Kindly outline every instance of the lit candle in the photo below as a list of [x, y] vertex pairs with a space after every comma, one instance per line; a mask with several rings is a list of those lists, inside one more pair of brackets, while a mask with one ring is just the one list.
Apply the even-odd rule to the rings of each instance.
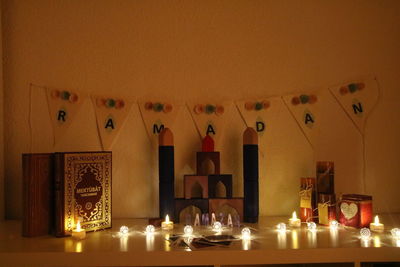
[[373, 223], [370, 223], [370, 230], [375, 232], [382, 233], [384, 230], [384, 224], [380, 223], [379, 221], [379, 217], [377, 216], [376, 215]]
[[301, 222], [300, 219], [297, 218], [296, 212], [295, 210], [292, 214], [292, 218], [289, 219], [289, 225], [292, 227], [299, 227], [301, 226]]
[[169, 215], [166, 215], [165, 221], [163, 222], [162, 222], [161, 226], [163, 230], [172, 230], [174, 228], [174, 224], [173, 222], [169, 220]]
[[75, 239], [80, 240], [85, 238], [86, 237], [86, 233], [84, 229], [81, 228], [80, 222], [79, 219], [76, 225], [76, 229], [73, 229], [72, 232], [72, 237]]

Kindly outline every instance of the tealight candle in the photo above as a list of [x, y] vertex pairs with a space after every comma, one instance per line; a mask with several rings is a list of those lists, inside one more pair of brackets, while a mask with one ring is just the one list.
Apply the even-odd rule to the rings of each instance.
[[292, 227], [299, 227], [301, 226], [301, 222], [299, 218], [297, 218], [296, 212], [295, 210], [292, 214], [292, 218], [289, 219], [289, 225]]
[[165, 221], [163, 223], [162, 221], [161, 228], [164, 230], [172, 230], [174, 228], [174, 224], [173, 222], [169, 220], [169, 215], [166, 215]]
[[373, 223], [370, 223], [370, 230], [375, 232], [382, 233], [384, 230], [384, 224], [380, 223], [379, 221], [379, 217], [377, 216], [376, 215]]
[[72, 230], [72, 237], [75, 239], [80, 240], [85, 238], [86, 237], [86, 233], [84, 229], [81, 228], [80, 222], [79, 219], [76, 225], [76, 228]]

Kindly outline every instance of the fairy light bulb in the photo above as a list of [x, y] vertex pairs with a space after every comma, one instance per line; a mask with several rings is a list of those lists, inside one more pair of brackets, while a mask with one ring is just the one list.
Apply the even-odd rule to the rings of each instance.
[[369, 240], [371, 236], [371, 231], [367, 228], [363, 228], [361, 229], [360, 230], [360, 235], [361, 239], [365, 240]]
[[155, 231], [155, 227], [152, 225], [147, 225], [145, 231], [146, 234], [153, 234]]
[[277, 230], [281, 232], [285, 232], [286, 230], [286, 224], [284, 223], [279, 223], [277, 226]]
[[391, 231], [391, 233], [392, 237], [396, 239], [400, 239], [400, 229], [398, 228], [393, 228]]
[[244, 240], [249, 240], [251, 237], [251, 232], [249, 228], [245, 227], [246, 228], [243, 228], [241, 232], [242, 238]]
[[217, 232], [221, 232], [222, 230], [222, 224], [220, 222], [216, 221], [215, 223], [214, 221], [213, 227], [212, 225], [213, 230]]
[[339, 225], [339, 223], [335, 220], [333, 220], [329, 222], [329, 226], [331, 230], [337, 230]]
[[124, 225], [120, 227], [120, 231], [118, 232], [122, 235], [124, 235], [128, 234], [129, 230], [130, 229], [126, 226]]
[[193, 227], [189, 225], [186, 225], [184, 228], [184, 234], [187, 236], [191, 236], [193, 233]]
[[308, 230], [311, 231], [315, 232], [317, 228], [317, 226], [315, 222], [308, 222], [307, 225]]

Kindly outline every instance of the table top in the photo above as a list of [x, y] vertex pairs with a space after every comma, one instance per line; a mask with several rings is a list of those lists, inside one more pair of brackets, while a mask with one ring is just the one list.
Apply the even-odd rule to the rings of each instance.
[[[21, 221], [5, 221], [0, 223], [0, 257], [5, 265], [24, 265], [27, 261], [43, 265], [43, 260], [49, 265], [87, 266], [134, 265], [148, 266], [153, 265], [220, 265], [243, 264], [337, 262], [353, 262], [400, 261], [400, 241], [392, 238], [390, 231], [394, 226], [400, 228], [400, 214], [380, 215], [381, 222], [385, 224], [385, 231], [381, 233], [373, 233], [368, 241], [360, 240], [359, 229], [339, 227], [338, 231], [332, 231], [326, 226], [318, 226], [317, 231], [313, 232], [308, 230], [306, 225], [302, 224], [301, 228], [289, 228], [284, 232], [277, 231], [276, 225], [281, 222], [288, 223], [288, 217], [260, 217], [259, 224], [245, 224], [252, 230], [251, 240], [240, 240], [241, 227], [224, 227], [222, 234], [227, 234], [237, 236], [239, 241], [233, 241], [229, 247], [215, 247], [195, 250], [187, 247], [181, 247], [171, 246], [171, 242], [166, 240], [173, 234], [183, 234], [183, 225], [176, 224], [173, 230], [168, 231], [157, 228], [153, 235], [147, 235], [143, 232], [147, 224], [147, 219], [113, 219], [113, 228], [87, 234], [84, 240], [76, 240], [71, 237], [59, 238], [48, 236], [26, 238], [21, 236]], [[194, 227], [194, 236], [200, 236], [215, 235], [210, 226]], [[129, 234], [120, 236], [119, 230], [122, 225], [129, 227]]]

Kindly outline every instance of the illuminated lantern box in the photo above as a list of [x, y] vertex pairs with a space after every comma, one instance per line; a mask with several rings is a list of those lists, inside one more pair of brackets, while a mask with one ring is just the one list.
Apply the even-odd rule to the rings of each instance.
[[341, 224], [347, 226], [358, 228], [369, 227], [369, 225], [372, 221], [372, 196], [365, 195], [351, 194], [346, 194], [342, 196], [340, 204], [339, 219]]

